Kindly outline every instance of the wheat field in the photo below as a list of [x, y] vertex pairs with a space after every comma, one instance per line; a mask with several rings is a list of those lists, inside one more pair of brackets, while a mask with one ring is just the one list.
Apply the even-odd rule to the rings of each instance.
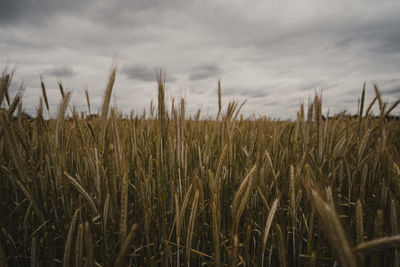
[[[81, 113], [69, 105], [71, 94], [59, 83], [61, 100], [56, 118], [45, 120], [49, 107], [45, 83], [42, 79], [42, 95], [35, 119], [28, 118], [23, 111], [22, 100], [23, 87], [11, 100], [8, 91], [14, 73], [4, 70], [0, 84], [0, 103], [3, 107], [0, 116], [0, 266], [293, 266], [400, 266], [400, 231], [399, 227], [400, 175], [400, 121], [387, 119], [400, 101], [390, 106], [383, 101], [379, 89], [375, 85], [375, 97], [371, 103], [365, 103], [365, 85], [361, 93], [357, 116], [349, 116], [345, 111], [335, 117], [323, 116], [321, 96], [317, 94], [308, 105], [301, 104], [295, 121], [270, 120], [266, 118], [246, 119], [239, 113], [244, 103], [230, 102], [223, 108], [220, 82], [216, 90], [218, 113], [214, 118], [202, 116], [200, 110], [194, 115], [185, 114], [185, 99], [173, 100], [168, 108], [166, 104], [163, 73], [158, 74], [157, 105], [151, 106], [148, 113], [125, 115], [109, 105], [117, 70], [115, 66], [111, 69], [99, 117]], [[371, 111], [376, 106], [380, 113], [373, 115]], [[86, 90], [87, 103], [90, 111], [89, 95]]]

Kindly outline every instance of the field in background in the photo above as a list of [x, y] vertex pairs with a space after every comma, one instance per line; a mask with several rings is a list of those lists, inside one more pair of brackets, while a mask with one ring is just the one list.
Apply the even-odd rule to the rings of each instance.
[[[101, 114], [87, 118], [72, 109], [72, 118], [66, 118], [70, 96], [60, 82], [61, 102], [56, 119], [46, 121], [43, 116], [49, 106], [43, 81], [43, 96], [35, 119], [28, 119], [22, 111], [22, 88], [12, 100], [7, 93], [13, 73], [3, 72], [0, 84], [0, 103], [7, 108], [0, 111], [0, 266], [60, 266], [202, 266], [331, 266], [336, 262], [341, 266], [399, 266], [400, 262], [400, 214], [400, 122], [386, 119], [398, 102], [390, 107], [382, 102], [379, 90], [375, 87], [376, 96], [371, 103], [364, 103], [365, 89], [361, 96], [358, 117], [350, 118], [344, 113], [329, 120], [322, 116], [321, 99], [317, 94], [308, 107], [301, 105], [295, 121], [247, 120], [240, 116], [240, 104], [232, 102], [223, 111], [220, 85], [218, 89], [219, 112], [215, 119], [202, 120], [200, 110], [196, 116], [186, 116], [184, 99], [171, 103], [171, 108], [165, 107], [163, 77], [161, 72], [158, 81], [158, 106], [150, 108], [150, 114], [124, 116], [109, 106], [116, 71], [113, 67], [106, 88]], [[380, 114], [372, 117], [371, 108], [378, 104]], [[91, 101], [87, 93], [88, 109]]]

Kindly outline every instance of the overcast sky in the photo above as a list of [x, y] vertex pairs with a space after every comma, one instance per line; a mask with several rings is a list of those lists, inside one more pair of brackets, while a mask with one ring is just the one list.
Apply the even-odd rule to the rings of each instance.
[[245, 115], [255, 114], [279, 118], [294, 118], [302, 100], [306, 104], [315, 91], [323, 91], [324, 112], [330, 109], [331, 114], [347, 109], [351, 113], [356, 111], [363, 84], [367, 80], [367, 99], [374, 95], [372, 84], [376, 81], [385, 99], [392, 102], [400, 98], [400, 1], [370, 0], [339, 0], [333, 1], [313, 0], [249, 0], [245, 1], [205, 0], [159, 0], [71, 0], [65, 1], [43, 0], [0, 0], [0, 68], [17, 66], [11, 93], [16, 92], [21, 82], [25, 82], [24, 106], [26, 111], [34, 114], [41, 95], [39, 75], [42, 75], [47, 85], [51, 112], [55, 115], [60, 98], [56, 81], [59, 77], [65, 86], [73, 91], [72, 103], [82, 111], [86, 111], [84, 88], [88, 87], [90, 97], [95, 110], [100, 106], [113, 57], [118, 56], [118, 70], [114, 91], [115, 98], [118, 108], [125, 112], [142, 112], [149, 104], [151, 99], [156, 100], [156, 69], [163, 66], [167, 73], [167, 95], [170, 103], [171, 97], [185, 97], [189, 113], [201, 108], [204, 115], [215, 115], [217, 108], [217, 79], [221, 78], [223, 103], [225, 108], [230, 100], [247, 101], [243, 111]]

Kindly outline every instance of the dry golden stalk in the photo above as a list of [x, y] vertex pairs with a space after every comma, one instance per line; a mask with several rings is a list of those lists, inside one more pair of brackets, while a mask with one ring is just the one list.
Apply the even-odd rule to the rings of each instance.
[[189, 199], [191, 196], [192, 189], [193, 187], [193, 182], [189, 187], [185, 195], [183, 203], [179, 213], [178, 222], [179, 220], [179, 224], [181, 227], [183, 220], [184, 216], [187, 205], [188, 205]]
[[365, 201], [366, 181], [368, 170], [368, 165], [366, 164], [363, 169], [361, 180], [360, 189], [360, 196], [361, 204], [365, 203]]
[[75, 266], [82, 266], [83, 252], [83, 231], [83, 225], [81, 222], [78, 226], [76, 242], [75, 251]]
[[43, 97], [46, 107], [46, 108], [49, 112], [49, 104], [47, 96], [45, 84], [42, 76], [40, 76], [41, 84], [42, 91]]
[[24, 83], [22, 83], [17, 92], [17, 93], [14, 98], [8, 110], [8, 114], [10, 118], [11, 118], [13, 114], [17, 108], [20, 103], [22, 99], [22, 98], [25, 88], [23, 84]]
[[212, 227], [212, 234], [214, 246], [215, 254], [215, 264], [217, 267], [220, 266], [220, 252], [219, 229], [219, 217], [217, 208], [217, 204], [215, 200], [211, 202], [211, 207]]
[[384, 225], [383, 216], [383, 211], [380, 209], [378, 209], [376, 215], [374, 223], [374, 237], [377, 238], [383, 237], [383, 223]]
[[192, 205], [191, 210], [189, 221], [188, 229], [188, 233], [186, 241], [186, 260], [187, 266], [190, 266], [190, 255], [192, 242], [194, 230], [196, 216], [198, 204], [199, 196], [199, 190], [196, 190], [196, 191]]
[[180, 212], [179, 207], [178, 194], [176, 193], [174, 194], [175, 206], [175, 212], [176, 230], [177, 248], [177, 266], [180, 266], [180, 232], [181, 228], [180, 221]]
[[364, 242], [360, 244], [354, 248], [354, 252], [359, 253], [368, 254], [366, 253], [377, 252], [387, 249], [400, 248], [400, 235], [395, 235], [397, 236], [388, 237], [384, 237]]
[[28, 173], [25, 165], [22, 163], [26, 162], [24, 161], [17, 144], [17, 136], [14, 128], [9, 119], [7, 115], [3, 113], [4, 114], [0, 114], [0, 121], [3, 128], [4, 126], [7, 130], [3, 131], [8, 147], [8, 151], [10, 152], [12, 161], [14, 164], [18, 174], [15, 178], [11, 175], [5, 175], [12, 183], [17, 188], [18, 187], [24, 194], [27, 199], [32, 203], [35, 213], [42, 222], [44, 222], [43, 214], [37, 205], [36, 200], [32, 197], [32, 193], [29, 188], [25, 185], [28, 178]]
[[238, 257], [238, 242], [234, 239], [238, 239], [239, 231], [239, 225], [243, 211], [253, 189], [254, 181], [253, 174], [256, 169], [257, 165], [254, 165], [245, 178], [239, 188], [234, 198], [232, 210], [233, 214], [232, 231], [231, 235], [233, 239], [232, 246], [232, 251], [231, 266], [236, 266], [237, 261]]
[[99, 168], [99, 160], [97, 148], [94, 149], [95, 157], [95, 163], [96, 175], [95, 179], [96, 183], [97, 199], [97, 203], [99, 207], [102, 200], [101, 183], [100, 173]]
[[362, 202], [359, 200], [357, 200], [356, 205], [356, 221], [357, 239], [357, 244], [361, 244], [363, 241], [364, 232], [363, 221], [363, 211]]
[[286, 242], [283, 236], [283, 234], [281, 228], [278, 223], [275, 223], [275, 227], [277, 232], [277, 238], [278, 248], [279, 260], [280, 266], [286, 267], [287, 265], [287, 257], [285, 243]]
[[245, 178], [241, 184], [238, 190], [235, 195], [232, 208], [233, 212], [233, 225], [234, 225], [233, 229], [237, 230], [245, 205], [247, 202], [250, 196], [250, 194], [253, 188], [253, 184], [254, 180], [253, 178], [253, 174], [256, 169], [257, 165], [254, 165], [252, 169], [250, 170]]
[[63, 87], [62, 83], [60, 79], [57, 79], [57, 82], [59, 86], [60, 92], [63, 99], [65, 96], [64, 88]]
[[85, 223], [85, 243], [86, 259], [86, 263], [85, 265], [89, 267], [94, 267], [94, 249], [92, 235], [89, 222], [87, 220]]
[[116, 222], [118, 221], [117, 211], [118, 205], [118, 201], [117, 180], [116, 182], [117, 173], [115, 163], [115, 161], [113, 157], [114, 155], [114, 145], [112, 144], [107, 144], [106, 147], [106, 154], [105, 158], [107, 166], [107, 174], [108, 186], [108, 190], [110, 194], [111, 208], [112, 219]]
[[71, 97], [71, 93], [72, 92], [68, 91], [65, 96], [62, 100], [60, 105], [59, 106], [59, 110], [57, 115], [56, 124], [56, 133], [55, 131], [56, 144], [60, 147], [62, 147], [63, 143], [63, 141], [64, 131], [63, 133], [64, 125], [65, 114], [67, 110], [67, 108]]
[[222, 81], [218, 80], [218, 110], [217, 119], [218, 121], [221, 113], [222, 108], [221, 91], [221, 82]]
[[364, 82], [362, 93], [361, 99], [359, 112], [358, 117], [357, 133], [358, 139], [360, 136], [361, 124], [363, 115], [362, 117], [364, 107], [365, 97], [365, 92], [366, 82]]
[[239, 246], [239, 238], [237, 234], [234, 234], [232, 237], [232, 246], [231, 265], [229, 266], [237, 266], [237, 263], [239, 255], [237, 254], [239, 254], [238, 250]]
[[392, 234], [397, 235], [399, 230], [398, 227], [397, 212], [397, 208], [398, 206], [395, 200], [396, 199], [391, 199], [390, 203], [390, 207], [391, 211], [390, 214], [391, 222]]
[[292, 230], [294, 231], [296, 228], [296, 207], [295, 188], [295, 177], [294, 168], [292, 164], [290, 167], [290, 178], [289, 189], [290, 207], [290, 211], [292, 222]]
[[71, 249], [72, 241], [78, 214], [81, 208], [78, 208], [74, 213], [72, 218], [67, 236], [65, 243], [64, 250], [63, 263], [63, 267], [67, 267], [70, 266]]
[[109, 214], [110, 195], [108, 192], [106, 198], [104, 205], [103, 214], [103, 231], [104, 235], [106, 233], [107, 225], [107, 221]]
[[88, 113], [90, 116], [91, 112], [90, 100], [89, 95], [88, 89], [86, 86], [85, 90], [85, 94], [88, 107]]
[[261, 258], [262, 266], [264, 266], [264, 257], [267, 241], [272, 223], [274, 217], [279, 203], [279, 199], [277, 198], [276, 198], [273, 203], [271, 208], [269, 212], [265, 227], [263, 236], [262, 245], [262, 254]]
[[8, 90], [12, 77], [12, 75], [8, 74], [6, 74], [6, 68], [3, 72], [2, 76], [0, 80], [0, 106], [2, 105], [4, 97], [8, 94]]
[[311, 250], [313, 249], [313, 244], [314, 226], [314, 221], [315, 209], [313, 208], [311, 208], [311, 212], [309, 216], [307, 234], [307, 252], [309, 256], [313, 254], [311, 253], [315, 253]]
[[309, 267], [315, 267], [316, 265], [316, 256], [315, 252], [312, 252], [312, 253], [309, 260]]
[[374, 84], [373, 86], [376, 94], [376, 97], [378, 101], [379, 106], [379, 110], [381, 111], [383, 107], [383, 102], [381, 96], [381, 94], [377, 85], [378, 84]]
[[139, 226], [138, 224], [133, 224], [131, 228], [130, 229], [129, 233], [121, 247], [120, 251], [118, 255], [115, 263], [115, 267], [125, 266], [127, 253], [128, 253], [128, 250], [135, 236], [137, 230]]
[[317, 156], [318, 161], [321, 161], [322, 159], [322, 155], [323, 151], [322, 142], [322, 100], [320, 95], [316, 94], [315, 96], [314, 103], [315, 109], [314, 107], [314, 112], [315, 128], [317, 132], [317, 140], [318, 158]]
[[108, 79], [108, 83], [106, 87], [104, 96], [103, 103], [101, 111], [101, 118], [103, 122], [103, 128], [106, 120], [107, 120], [109, 109], [110, 100], [111, 100], [112, 91], [114, 84], [117, 70], [116, 63], [114, 62], [111, 68], [110, 74]]
[[[21, 151], [18, 147], [17, 134], [15, 133], [15, 129], [11, 123], [10, 119], [6, 114], [2, 113], [1, 115], [0, 113], [0, 120], [2, 127], [7, 128], [9, 129], [3, 132], [4, 135], [9, 148], [9, 152], [19, 176], [20, 177], [18, 177], [20, 181], [25, 181], [27, 178], [27, 172], [26, 167], [23, 163], [25, 162], [22, 159]], [[28, 196], [27, 194], [28, 199], [30, 198], [29, 194]], [[22, 191], [26, 191], [26, 188], [25, 190]]]
[[121, 193], [120, 222], [119, 227], [120, 225], [120, 244], [124, 244], [123, 243], [126, 237], [127, 229], [127, 220], [128, 200], [128, 183], [126, 175], [123, 175], [122, 179], [121, 188]]
[[313, 207], [317, 210], [321, 224], [323, 228], [335, 258], [341, 266], [346, 266], [353, 267], [357, 266], [355, 257], [349, 243], [348, 242], [344, 231], [341, 225], [338, 217], [333, 207], [329, 204], [324, 201], [317, 191], [311, 188], [311, 195]]
[[225, 145], [223, 149], [218, 163], [217, 168], [215, 175], [213, 175], [209, 170], [209, 177], [210, 191], [211, 197], [210, 195], [211, 203], [211, 220], [212, 234], [215, 252], [216, 266], [220, 266], [220, 238], [219, 240], [220, 230], [220, 175], [225, 157], [227, 153], [227, 146]]
[[384, 115], [384, 118], [386, 118], [390, 113], [392, 111], [400, 104], [400, 100], [397, 100], [397, 101], [393, 103], [391, 107], [388, 109]]
[[[190, 249], [191, 253], [193, 253], [206, 258], [213, 260], [215, 260], [215, 258], [209, 255], [199, 251], [198, 250]], [[173, 242], [167, 240], [166, 242], [169, 244], [176, 246], [177, 246], [177, 244]], [[184, 247], [182, 246], [181, 246], [182, 248]]]
[[165, 145], [167, 138], [167, 127], [166, 122], [167, 124], [166, 118], [167, 116], [165, 106], [165, 72], [164, 74], [161, 68], [157, 76], [158, 88], [158, 117], [160, 128], [160, 129], [162, 144]]
[[[31, 267], [35, 267], [36, 265], [36, 238], [34, 237], [32, 237], [31, 242], [30, 253]], [[1, 265], [1, 260], [0, 263]]]
[[371, 129], [368, 129], [364, 136], [363, 137], [360, 143], [360, 145], [358, 151], [358, 165], [359, 165], [361, 161], [364, 157], [363, 156], [367, 146], [369, 139], [369, 137], [372, 131]]
[[84, 188], [80, 185], [78, 181], [77, 181], [71, 176], [66, 172], [64, 172], [64, 174], [75, 188], [75, 189], [81, 193], [83, 197], [87, 200], [89, 205], [91, 208], [93, 213], [93, 217], [97, 215], [98, 213], [97, 207], [96, 206], [93, 200]]

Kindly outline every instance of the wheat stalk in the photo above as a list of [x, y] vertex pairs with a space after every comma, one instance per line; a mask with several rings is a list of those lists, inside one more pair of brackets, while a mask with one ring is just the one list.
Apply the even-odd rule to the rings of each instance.
[[330, 245], [336, 258], [341, 266], [347, 266], [351, 267], [356, 266], [356, 262], [355, 257], [348, 242], [344, 231], [339, 221], [339, 219], [335, 211], [332, 206], [324, 201], [321, 197], [318, 192], [311, 188], [311, 193], [312, 201], [313, 205], [318, 212], [321, 223], [324, 228], [324, 232], [327, 236]]
[[354, 248], [354, 252], [359, 253], [368, 254], [366, 253], [377, 252], [387, 249], [400, 248], [400, 235], [395, 235], [397, 236], [388, 237], [384, 237], [364, 242], [360, 244]]
[[47, 96], [45, 84], [42, 76], [40, 76], [41, 84], [42, 91], [43, 97], [46, 107], [47, 111], [49, 111], [49, 104]]
[[137, 230], [139, 226], [138, 224], [133, 224], [131, 228], [130, 229], [129, 233], [121, 247], [120, 251], [118, 255], [115, 263], [115, 267], [125, 266], [126, 259], [126, 255], [131, 244], [135, 236]]
[[95, 216], [99, 213], [98, 212], [97, 208], [93, 200], [84, 188], [80, 185], [78, 181], [77, 181], [71, 176], [66, 172], [64, 172], [64, 174], [75, 188], [75, 189], [81, 193], [84, 198], [88, 201], [88, 203], [92, 210], [93, 214], [93, 216]]
[[92, 235], [89, 222], [87, 220], [84, 225], [85, 232], [84, 230], [85, 238], [85, 243], [86, 259], [86, 263], [85, 265], [89, 267], [93, 267], [94, 265], [94, 249]]
[[76, 223], [78, 214], [80, 210], [80, 208], [78, 208], [74, 213], [72, 218], [67, 236], [65, 243], [64, 253], [63, 262], [63, 267], [67, 267], [70, 266], [70, 262], [71, 246]]
[[194, 230], [196, 216], [198, 204], [199, 196], [199, 192], [200, 191], [196, 190], [193, 202], [192, 203], [191, 211], [189, 219], [188, 232], [187, 238], [186, 241], [186, 265], [189, 266], [190, 266], [190, 255], [192, 242]]
[[268, 215], [268, 216], [264, 230], [263, 238], [262, 243], [262, 253], [261, 258], [262, 266], [264, 266], [264, 256], [269, 233], [272, 223], [274, 217], [277, 209], [278, 207], [279, 202], [278, 198], [276, 198], [273, 203]]
[[363, 220], [363, 211], [362, 202], [359, 200], [357, 200], [356, 205], [356, 221], [357, 239], [357, 244], [359, 244], [363, 242], [364, 233]]

